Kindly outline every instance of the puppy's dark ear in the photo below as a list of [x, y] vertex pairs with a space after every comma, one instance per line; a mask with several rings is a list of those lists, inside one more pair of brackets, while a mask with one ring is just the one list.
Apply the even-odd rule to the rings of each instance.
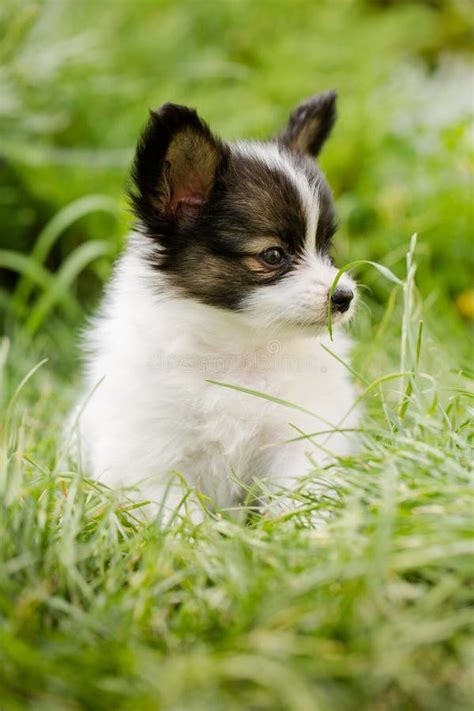
[[309, 98], [297, 107], [290, 116], [287, 126], [277, 140], [291, 150], [316, 157], [330, 133], [336, 119], [336, 91], [328, 91]]
[[226, 154], [225, 146], [215, 137], [193, 109], [173, 104], [165, 104], [159, 110], [150, 112], [150, 118], [138, 143], [132, 170], [134, 185], [131, 195], [135, 212], [145, 225], [152, 227], [169, 223], [177, 225], [182, 222], [191, 222], [197, 219], [213, 188], [219, 167]]

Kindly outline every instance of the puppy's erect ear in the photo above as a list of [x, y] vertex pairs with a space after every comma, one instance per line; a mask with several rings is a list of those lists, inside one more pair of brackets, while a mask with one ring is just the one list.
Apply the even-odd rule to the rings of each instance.
[[336, 118], [336, 91], [328, 91], [309, 98], [297, 107], [290, 116], [287, 126], [277, 139], [284, 145], [291, 150], [316, 157], [319, 153], [324, 143], [330, 134]]
[[225, 147], [211, 132], [193, 109], [173, 104], [165, 104], [159, 110], [150, 112], [150, 118], [138, 143], [132, 170], [135, 188], [132, 192], [132, 201], [137, 215], [148, 227], [161, 226], [168, 222], [177, 225], [182, 222], [191, 222], [197, 219], [213, 188], [219, 166], [227, 154]]

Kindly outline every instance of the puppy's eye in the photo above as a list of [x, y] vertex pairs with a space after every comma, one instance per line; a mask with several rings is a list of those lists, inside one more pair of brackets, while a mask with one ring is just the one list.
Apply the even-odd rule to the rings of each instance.
[[277, 247], [271, 247], [261, 252], [259, 256], [262, 261], [267, 265], [273, 267], [277, 267], [282, 265], [286, 261], [286, 257], [285, 253], [281, 248]]

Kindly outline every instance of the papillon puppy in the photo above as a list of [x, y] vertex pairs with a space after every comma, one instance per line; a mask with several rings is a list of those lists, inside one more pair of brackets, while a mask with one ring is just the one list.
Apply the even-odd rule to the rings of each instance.
[[100, 311], [85, 335], [86, 369], [82, 395], [72, 417], [76, 434], [76, 452], [84, 472], [111, 486], [131, 488], [137, 495], [171, 511], [179, 505], [183, 495], [182, 482], [201, 493], [210, 506], [237, 510], [255, 486], [257, 502], [294, 488], [300, 478], [314, 475], [336, 457], [352, 453], [358, 418], [354, 389], [343, 361], [348, 359], [349, 342], [341, 326], [350, 319], [355, 303], [355, 283], [344, 273], [330, 299], [335, 340], [327, 337], [330, 288], [338, 272], [329, 253], [336, 224], [332, 197], [323, 173], [315, 161], [335, 122], [335, 92], [327, 92], [308, 99], [294, 110], [282, 132], [272, 140], [226, 142], [215, 136], [193, 108], [168, 103], [152, 113], [138, 143], [132, 171], [131, 197], [136, 223], [126, 249], [117, 264]]

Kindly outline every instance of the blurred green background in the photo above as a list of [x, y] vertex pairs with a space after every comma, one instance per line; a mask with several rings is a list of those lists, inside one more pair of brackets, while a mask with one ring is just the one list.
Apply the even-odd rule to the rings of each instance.
[[[6, 711], [150, 710], [359, 711], [464, 711], [472, 706], [472, 493], [468, 377], [472, 375], [473, 263], [473, 77], [472, 0], [182, 0], [0, 0], [0, 336], [0, 490], [0, 707]], [[126, 196], [130, 160], [148, 109], [170, 100], [195, 106], [223, 138], [266, 137], [277, 132], [300, 99], [330, 87], [339, 91], [339, 122], [320, 159], [335, 194], [340, 225], [334, 255], [339, 265], [359, 258], [381, 262], [405, 279], [409, 237], [417, 231], [417, 293], [395, 286], [370, 267], [357, 270], [363, 296], [354, 325], [354, 371], [359, 372], [365, 411], [361, 452], [321, 471], [329, 494], [302, 500], [310, 516], [261, 517], [246, 528], [218, 519], [196, 527], [185, 516], [177, 529], [136, 525], [132, 506], [76, 469], [63, 471], [64, 419], [75, 397], [79, 360], [78, 336], [87, 314], [92, 313], [132, 222]], [[329, 527], [310, 524], [313, 510], [322, 514]]]
[[[339, 263], [361, 258], [380, 261], [402, 275], [408, 240], [415, 230], [419, 234], [417, 282], [436, 330], [444, 337], [447, 327], [462, 349], [469, 343], [466, 326], [474, 312], [471, 290], [473, 194], [470, 173], [473, 149], [472, 6], [469, 0], [377, 0], [187, 0], [182, 2], [163, 0], [2, 0], [0, 11], [0, 258], [0, 304], [7, 334], [26, 322], [30, 336], [39, 331], [62, 335], [93, 307], [132, 221], [125, 196], [130, 158], [148, 109], [169, 100], [195, 106], [223, 138], [268, 136], [279, 130], [293, 106], [307, 95], [332, 87], [339, 91], [339, 122], [321, 158], [336, 197], [340, 224], [335, 256]], [[370, 286], [370, 308], [376, 321], [388, 293], [382, 279], [367, 272], [362, 280]], [[38, 265], [47, 268], [31, 285], [19, 282], [19, 271], [31, 276]]]

